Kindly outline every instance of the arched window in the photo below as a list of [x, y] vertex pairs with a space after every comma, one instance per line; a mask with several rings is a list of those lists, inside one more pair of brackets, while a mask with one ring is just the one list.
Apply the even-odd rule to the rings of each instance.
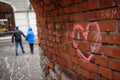
[[7, 32], [15, 30], [14, 29], [15, 23], [14, 18], [14, 14], [13, 9], [10, 5], [3, 2], [0, 2], [0, 32], [2, 33], [3, 32]]

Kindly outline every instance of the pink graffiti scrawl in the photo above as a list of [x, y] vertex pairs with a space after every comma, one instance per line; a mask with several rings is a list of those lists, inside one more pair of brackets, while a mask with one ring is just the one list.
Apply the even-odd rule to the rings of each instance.
[[[101, 41], [101, 37], [100, 30], [99, 26], [97, 22], [95, 22], [88, 24], [88, 25], [85, 30], [80, 24], [74, 24], [73, 31], [72, 32], [73, 44], [74, 46], [77, 50], [78, 55], [81, 56], [82, 56], [83, 59], [87, 61], [90, 61], [93, 57], [95, 55], [91, 54], [90, 53], [89, 57], [84, 56], [84, 55], [78, 48], [76, 43], [74, 39], [75, 37], [75, 30], [80, 30], [82, 33], [82, 35], [85, 39], [86, 41], [88, 37], [88, 32], [90, 25], [96, 25], [97, 33], [95, 37], [95, 42], [99, 42], [98, 41], [100, 42]], [[91, 52], [94, 52], [98, 50], [100, 46], [100, 44], [99, 43], [95, 43], [92, 47], [91, 45]]]

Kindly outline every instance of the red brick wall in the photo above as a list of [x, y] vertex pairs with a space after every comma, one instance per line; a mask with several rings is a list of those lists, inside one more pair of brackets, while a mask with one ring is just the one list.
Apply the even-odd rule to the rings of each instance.
[[[120, 78], [120, 0], [30, 0], [36, 14], [37, 20], [38, 35], [39, 45], [42, 49], [43, 51], [43, 55], [47, 57], [48, 58], [46, 70], [45, 72], [49, 74], [48, 71], [50, 69], [54, 70], [54, 67], [55, 63], [59, 64], [60, 66], [60, 71], [65, 73], [67, 76], [73, 80], [91, 79], [100, 80], [112, 79], [113, 80], [119, 80]], [[80, 24], [85, 30], [82, 31], [78, 29], [74, 31], [74, 38], [72, 38], [74, 28], [74, 24]], [[85, 60], [79, 53], [78, 51], [82, 51], [81, 52], [85, 57], [89, 57], [89, 55], [93, 55], [93, 56], [90, 60], [90, 61]], [[92, 52], [91, 47], [91, 46], [95, 44], [97, 44], [96, 48], [99, 50], [97, 50]], [[99, 25], [100, 31], [96, 29], [96, 25], [92, 25], [90, 24], [94, 22], [95, 22]], [[86, 39], [82, 36], [84, 32], [88, 33], [87, 39]], [[86, 25], [90, 25], [89, 29], [86, 31]], [[61, 76], [57, 75], [58, 80], [61, 80]], [[76, 48], [73, 43], [74, 39], [77, 46]], [[94, 38], [97, 38], [95, 36], [99, 33], [97, 37], [98, 41]]]

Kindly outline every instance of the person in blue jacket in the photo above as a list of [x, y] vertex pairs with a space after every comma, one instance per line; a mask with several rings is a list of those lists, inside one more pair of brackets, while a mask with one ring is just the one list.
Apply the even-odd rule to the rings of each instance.
[[34, 32], [33, 32], [31, 27], [29, 27], [28, 30], [26, 37], [26, 41], [27, 40], [30, 47], [30, 50], [32, 54], [34, 53], [34, 49], [35, 37]]

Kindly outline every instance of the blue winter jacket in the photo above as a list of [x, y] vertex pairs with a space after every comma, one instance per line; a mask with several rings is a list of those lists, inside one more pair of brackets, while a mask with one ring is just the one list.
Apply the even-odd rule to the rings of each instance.
[[30, 44], [35, 42], [35, 37], [34, 32], [33, 32], [31, 27], [29, 27], [28, 30], [26, 37], [26, 39], [28, 42]]

